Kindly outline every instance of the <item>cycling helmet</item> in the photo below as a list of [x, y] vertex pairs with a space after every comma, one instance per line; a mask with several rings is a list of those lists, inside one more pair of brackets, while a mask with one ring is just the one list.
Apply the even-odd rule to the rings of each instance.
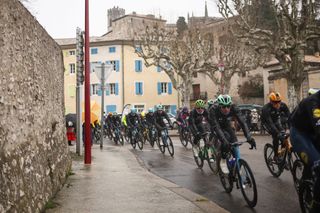
[[112, 116], [112, 112], [110, 112], [109, 111], [108, 116]]
[[214, 105], [214, 100], [213, 99], [209, 99], [207, 102], [207, 103], [209, 106]]
[[310, 88], [308, 91], [308, 95], [312, 95], [318, 92], [319, 90], [320, 89]]
[[232, 100], [230, 96], [228, 95], [219, 95], [217, 98], [217, 103], [221, 106], [230, 106], [232, 104]]
[[187, 113], [188, 112], [188, 108], [189, 107], [185, 106], [182, 108], [182, 112]]
[[149, 108], [148, 111], [149, 113], [153, 113], [154, 111], [154, 109], [153, 108]]
[[137, 111], [137, 109], [135, 108], [131, 108], [130, 111], [132, 113], [136, 113]]
[[117, 112], [113, 112], [114, 117], [115, 116], [119, 114]]
[[205, 106], [205, 102], [202, 100], [200, 99], [195, 102], [195, 107], [198, 108], [204, 108]]
[[281, 96], [279, 92], [273, 92], [269, 94], [269, 100], [272, 102], [280, 102], [281, 100]]
[[156, 107], [157, 110], [163, 110], [163, 106], [160, 104], [159, 103]]
[[143, 117], [145, 117], [145, 112], [143, 110], [141, 113], [142, 118]]

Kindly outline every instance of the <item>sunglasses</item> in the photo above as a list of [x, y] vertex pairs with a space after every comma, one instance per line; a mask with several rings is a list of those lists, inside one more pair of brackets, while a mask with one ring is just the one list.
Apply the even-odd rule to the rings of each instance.
[[230, 108], [232, 106], [230, 105], [225, 105], [221, 106], [221, 108]]

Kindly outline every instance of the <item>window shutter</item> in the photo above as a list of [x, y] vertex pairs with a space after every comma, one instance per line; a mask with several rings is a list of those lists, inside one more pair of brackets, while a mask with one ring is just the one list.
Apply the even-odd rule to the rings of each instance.
[[140, 89], [140, 94], [143, 95], [143, 83], [141, 82], [139, 83]]
[[98, 96], [102, 96], [101, 84], [99, 84], [99, 86], [97, 87], [99, 87], [97, 91]]
[[159, 66], [157, 66], [157, 72], [161, 72], [161, 67]]
[[161, 93], [161, 83], [159, 82], [157, 83], [157, 87], [158, 95], [162, 94]]
[[168, 94], [172, 94], [172, 83], [170, 81], [168, 84]]
[[142, 62], [143, 61], [139, 60], [139, 71], [142, 72]]
[[135, 64], [135, 71], [138, 72], [138, 61], [136, 59]]
[[116, 60], [115, 62], [116, 68], [116, 72], [119, 72], [119, 60]]
[[119, 88], [118, 83], [115, 83], [115, 95], [118, 95], [119, 93]]
[[139, 95], [139, 83], [137, 82], [135, 82], [135, 94], [138, 95]]
[[110, 94], [110, 88], [109, 84], [106, 84], [106, 95], [109, 96]]

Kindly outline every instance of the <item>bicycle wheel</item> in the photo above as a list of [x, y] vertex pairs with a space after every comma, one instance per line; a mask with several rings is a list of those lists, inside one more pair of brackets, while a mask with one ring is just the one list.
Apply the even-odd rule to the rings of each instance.
[[274, 161], [274, 155], [273, 146], [271, 144], [267, 143], [264, 147], [264, 156], [267, 167], [271, 174], [275, 177], [279, 177], [281, 175], [282, 171], [281, 167], [275, 162]]
[[[223, 187], [227, 193], [231, 193], [231, 192], [233, 189], [233, 179], [232, 174], [229, 167], [228, 166], [229, 173], [227, 174], [225, 174], [222, 170], [220, 166], [221, 156], [219, 156], [217, 161], [218, 169], [219, 178], [221, 183]], [[228, 159], [227, 160], [228, 162]]]
[[218, 172], [217, 160], [216, 153], [215, 149], [213, 147], [210, 147], [207, 149], [208, 155], [207, 154], [208, 158], [207, 159], [209, 167], [213, 173], [217, 174]]
[[170, 136], [167, 136], [167, 147], [168, 151], [172, 158], [174, 155], [174, 147], [171, 139]]
[[162, 145], [160, 142], [160, 137], [158, 137], [157, 143], [160, 151], [162, 151], [160, 152], [164, 154], [165, 152], [165, 146], [162, 141]]
[[183, 129], [182, 128], [179, 132], [179, 137], [181, 144], [185, 147], [187, 147], [188, 143], [187, 135], [187, 131]]
[[313, 200], [313, 182], [309, 180], [304, 180], [306, 181], [302, 181], [299, 186], [298, 197], [299, 195], [299, 202], [302, 213], [308, 213], [311, 211]]
[[130, 142], [129, 136], [129, 132], [128, 131], [130, 130], [126, 129], [124, 131], [124, 140], [125, 138], [126, 142]]
[[155, 136], [152, 135], [148, 138], [150, 138], [149, 142], [152, 147], [154, 147], [154, 144], [156, 140]]
[[137, 143], [140, 150], [144, 149], [143, 148], [144, 141], [143, 137], [139, 132], [136, 137], [137, 137], [136, 140]]
[[131, 140], [131, 144], [134, 150], [135, 148], [136, 150], [136, 145], [137, 141], [136, 143], [136, 138], [135, 138]]
[[[198, 145], [193, 145], [193, 153], [194, 159], [198, 167], [198, 168], [202, 169], [203, 168], [204, 160], [202, 155], [203, 151], [201, 149]], [[196, 156], [196, 153], [195, 154], [196, 151], [194, 150], [198, 150], [197, 153], [198, 152]]]
[[255, 207], [257, 203], [257, 189], [255, 179], [250, 167], [246, 161], [242, 159], [239, 159], [238, 162], [238, 167], [237, 172], [240, 188], [243, 195], [249, 207]]
[[119, 141], [122, 146], [124, 145], [124, 139], [120, 131], [119, 134]]
[[299, 190], [299, 184], [302, 179], [303, 174], [304, 166], [303, 162], [300, 160], [298, 159], [294, 161], [292, 169], [292, 173], [294, 184], [295, 187], [298, 192]]

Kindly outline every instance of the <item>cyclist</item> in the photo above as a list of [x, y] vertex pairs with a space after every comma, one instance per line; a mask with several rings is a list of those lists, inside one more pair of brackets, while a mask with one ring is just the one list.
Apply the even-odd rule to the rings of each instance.
[[117, 127], [118, 128], [120, 129], [121, 125], [121, 119], [120, 114], [119, 116], [117, 112], [113, 112], [112, 121], [114, 131]]
[[291, 115], [290, 120], [291, 127], [290, 132], [290, 136], [294, 152], [297, 152], [300, 157], [308, 167], [315, 173], [316, 177], [316, 181], [314, 186], [313, 199], [313, 204], [311, 212], [312, 213], [320, 212], [320, 90], [314, 94], [302, 100], [297, 107], [296, 107]]
[[[200, 99], [195, 102], [195, 107], [190, 113], [189, 120], [189, 126], [192, 133], [194, 137], [193, 144], [194, 145], [198, 145], [199, 141], [200, 140], [203, 133], [205, 133], [206, 129], [206, 128], [203, 122], [209, 121], [208, 120], [208, 112], [205, 108], [205, 102], [202, 100]], [[198, 157], [198, 146], [193, 146], [194, 155], [197, 157]]]
[[112, 112], [109, 112], [106, 119], [105, 120], [105, 124], [107, 128], [107, 132], [109, 136], [112, 135], [113, 126], [112, 117], [113, 116]]
[[[255, 140], [252, 138], [246, 123], [245, 123], [244, 119], [241, 114], [239, 108], [234, 104], [232, 104], [232, 98], [228, 95], [219, 95], [217, 99], [217, 104], [210, 108], [209, 113], [209, 122], [212, 128], [219, 139], [222, 142], [221, 147], [221, 156], [222, 158], [220, 162], [220, 167], [225, 174], [229, 172], [227, 167], [226, 160], [226, 153], [229, 143], [237, 142], [237, 138], [235, 132], [236, 131], [232, 128], [231, 121], [232, 116], [237, 120], [241, 127], [247, 140], [251, 145], [251, 149], [256, 146]], [[238, 146], [234, 151], [235, 156], [239, 157], [240, 154]]]
[[145, 117], [146, 117], [146, 123], [148, 130], [149, 138], [151, 138], [152, 132], [151, 133], [152, 129], [152, 126], [155, 125], [154, 110], [153, 108], [149, 108], [148, 111], [148, 112]]
[[127, 125], [129, 129], [129, 133], [130, 143], [132, 143], [132, 130], [135, 128], [139, 128], [140, 123], [140, 119], [138, 113], [137, 115], [137, 110], [136, 108], [132, 108], [131, 107], [130, 112], [126, 117], [126, 119]]
[[183, 107], [181, 111], [179, 113], [177, 117], [177, 121], [178, 121], [180, 127], [182, 127], [182, 128], [186, 126], [186, 122], [188, 117], [189, 117], [190, 113], [189, 115], [189, 111], [188, 107], [184, 106], [186, 107]]
[[269, 94], [269, 98], [270, 102], [263, 106], [262, 110], [261, 111], [261, 120], [262, 124], [269, 134], [271, 134], [273, 140], [274, 158], [275, 161], [278, 161], [278, 153], [279, 141], [281, 141], [285, 139], [285, 131], [283, 127], [282, 128], [281, 117], [281, 113], [280, 109], [281, 105], [281, 97], [279, 93], [275, 93], [273, 92]]
[[167, 114], [163, 109], [163, 106], [160, 104], [159, 103], [156, 107], [156, 112], [154, 112], [155, 125], [157, 129], [158, 135], [158, 137], [161, 137], [161, 132], [165, 127], [166, 129], [166, 123], [165, 125], [164, 119], [166, 119], [170, 127], [172, 128], [173, 126], [170, 119], [169, 118]]

